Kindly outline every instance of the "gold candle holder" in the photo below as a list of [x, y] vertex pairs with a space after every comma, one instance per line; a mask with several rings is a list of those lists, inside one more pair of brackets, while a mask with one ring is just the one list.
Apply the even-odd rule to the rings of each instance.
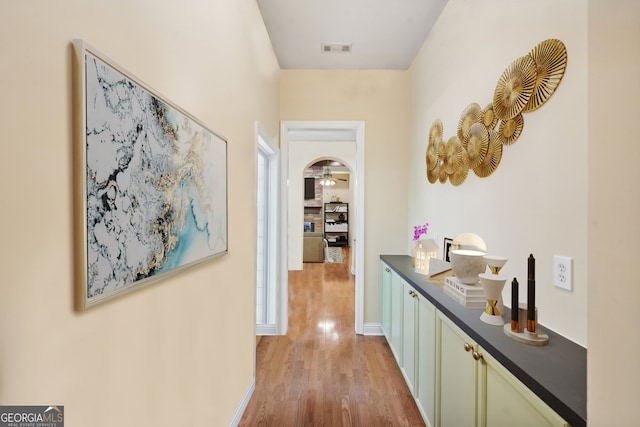
[[484, 258], [490, 270], [493, 275], [498, 275], [502, 268], [508, 260], [508, 258], [500, 256], [490, 255], [485, 255]]

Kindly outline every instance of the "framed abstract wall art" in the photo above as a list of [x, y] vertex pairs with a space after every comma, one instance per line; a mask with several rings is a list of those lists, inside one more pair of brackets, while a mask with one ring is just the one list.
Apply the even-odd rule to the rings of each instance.
[[82, 310], [114, 297], [149, 284], [226, 253], [228, 249], [227, 238], [227, 141], [81, 40], [74, 40], [74, 172], [75, 186], [76, 308]]

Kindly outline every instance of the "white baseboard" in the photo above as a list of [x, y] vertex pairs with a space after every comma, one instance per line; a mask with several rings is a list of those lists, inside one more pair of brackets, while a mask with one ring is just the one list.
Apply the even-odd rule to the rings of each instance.
[[256, 330], [255, 328], [256, 334], [257, 336], [278, 335], [276, 325], [274, 324], [256, 324]]
[[228, 425], [230, 427], [237, 427], [240, 422], [252, 395], [255, 390], [255, 376], [252, 378], [248, 388], [243, 397], [232, 418]]
[[363, 335], [375, 336], [379, 336], [384, 335], [382, 330], [381, 323], [365, 323], [363, 326]]

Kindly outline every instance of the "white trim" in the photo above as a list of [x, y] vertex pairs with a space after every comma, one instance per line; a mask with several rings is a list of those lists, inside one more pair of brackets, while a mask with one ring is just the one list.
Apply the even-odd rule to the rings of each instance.
[[[279, 193], [279, 152], [276, 144], [267, 137], [266, 133], [260, 124], [256, 121], [255, 131], [258, 150], [261, 150], [268, 155], [267, 162], [268, 160], [269, 185], [268, 192], [268, 215], [271, 222], [267, 230], [267, 240], [268, 244], [267, 257], [268, 270], [267, 287], [267, 297], [264, 304], [267, 308], [267, 324], [277, 324], [277, 317], [279, 301], [278, 298], [278, 274], [279, 270], [278, 263], [278, 231], [279, 205], [278, 201]], [[256, 330], [260, 329], [260, 325], [256, 325]]]
[[[365, 177], [365, 126], [363, 121], [282, 121], [280, 131], [281, 140], [280, 149], [281, 190], [280, 219], [280, 300], [281, 304], [277, 324], [278, 334], [286, 335], [288, 325], [288, 203], [289, 173], [288, 169], [289, 155], [289, 140], [292, 133], [296, 133], [296, 139], [299, 139], [301, 134], [312, 134], [318, 131], [326, 132], [330, 131], [342, 134], [346, 132], [355, 135], [356, 149], [355, 184], [356, 203], [355, 201], [356, 235], [354, 240], [355, 250], [355, 330], [356, 334], [364, 334], [364, 285], [365, 219], [364, 215], [365, 197], [365, 189], [364, 185]], [[349, 137], [350, 142], [353, 142], [353, 137]]]
[[281, 122], [280, 135], [280, 201], [280, 250], [279, 254], [280, 258], [279, 305], [277, 311], [276, 323], [278, 335], [286, 335], [288, 327], [288, 135], [286, 122]]
[[364, 326], [364, 330], [363, 335], [370, 336], [383, 336], [384, 334], [383, 332], [381, 323], [365, 323]]
[[256, 324], [255, 333], [258, 336], [265, 336], [278, 335], [277, 330], [277, 328], [275, 324]]
[[364, 334], [364, 284], [365, 270], [364, 265], [365, 253], [365, 218], [364, 214], [365, 208], [365, 123], [361, 121], [356, 123], [356, 163], [357, 167], [356, 180], [356, 202], [355, 206], [356, 214], [356, 238], [354, 239], [355, 251], [355, 328], [357, 334]]
[[255, 390], [255, 376], [252, 378], [248, 388], [243, 397], [232, 418], [227, 425], [230, 427], [234, 427], [238, 426], [246, 409], [251, 398]]

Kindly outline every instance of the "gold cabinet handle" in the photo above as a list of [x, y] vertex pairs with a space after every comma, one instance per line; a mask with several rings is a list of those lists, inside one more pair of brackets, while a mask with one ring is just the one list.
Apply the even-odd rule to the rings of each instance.
[[464, 345], [464, 349], [467, 353], [468, 352], [472, 349], [472, 347], [469, 343], [465, 343]]
[[473, 355], [474, 360], [478, 361], [479, 360], [483, 358], [483, 355], [479, 353], [476, 350], [475, 352], [474, 350]]
[[386, 269], [385, 267], [385, 271], [389, 273], [392, 271], [387, 267]]

